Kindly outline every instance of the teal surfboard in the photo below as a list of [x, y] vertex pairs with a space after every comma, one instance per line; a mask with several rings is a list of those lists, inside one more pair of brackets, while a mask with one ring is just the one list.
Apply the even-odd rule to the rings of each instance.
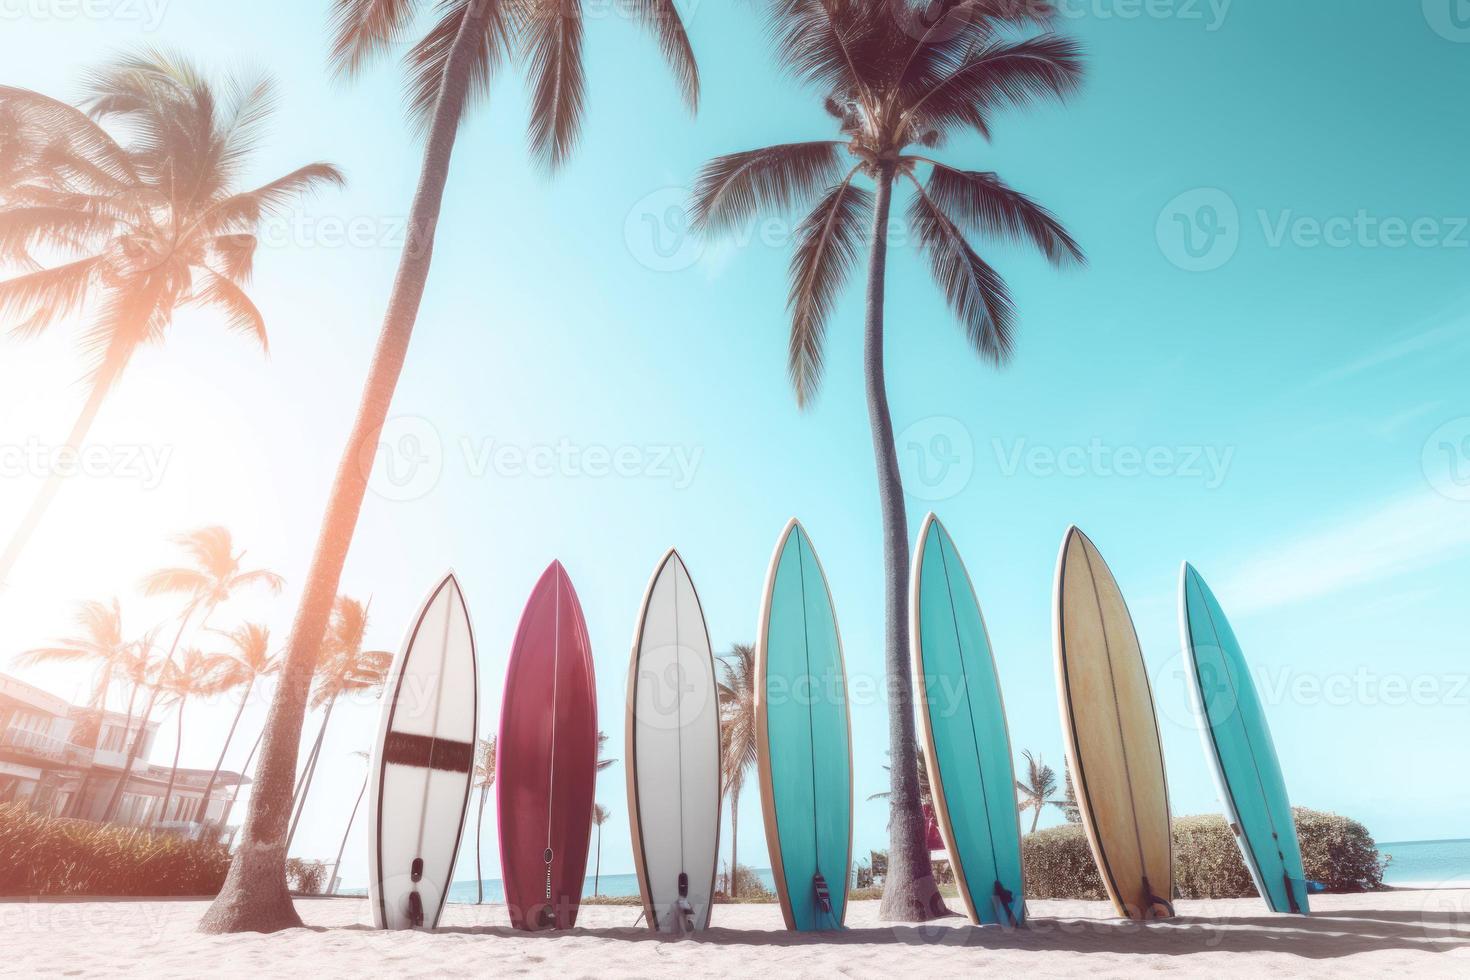
[[758, 630], [755, 679], [758, 765], [767, 842], [774, 881], [787, 928], [802, 931], [840, 930], [844, 921], [851, 862], [852, 802], [851, 743], [845, 668], [836, 619], [826, 578], [804, 528], [793, 518], [780, 536], [768, 572]]
[[921, 528], [913, 562], [911, 597], [911, 629], [916, 693], [935, 813], [965, 906], [973, 923], [1020, 925], [1025, 911], [1019, 815], [1015, 800], [1015, 777], [1004, 705], [985, 622], [968, 573], [953, 542], [938, 518], [931, 512]]
[[1181, 572], [1180, 597], [1181, 632], [1191, 675], [1190, 691], [1207, 753], [1213, 764], [1218, 790], [1247, 866], [1259, 892], [1273, 912], [1308, 914], [1307, 885], [1289, 798], [1263, 709], [1239, 644], [1215, 596], [1192, 566], [1185, 562]]

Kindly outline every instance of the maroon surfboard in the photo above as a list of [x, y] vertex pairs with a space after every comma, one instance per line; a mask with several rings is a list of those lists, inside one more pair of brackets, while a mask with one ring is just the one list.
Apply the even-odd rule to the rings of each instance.
[[504, 690], [496, 756], [496, 790], [503, 883], [513, 926], [530, 931], [574, 927], [584, 883], [594, 801], [598, 732], [593, 661], [582, 609], [563, 566], [554, 560], [538, 581], [524, 609], [511, 651]]

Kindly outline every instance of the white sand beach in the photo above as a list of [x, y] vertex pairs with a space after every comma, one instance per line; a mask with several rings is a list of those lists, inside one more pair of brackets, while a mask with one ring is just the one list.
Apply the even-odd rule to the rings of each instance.
[[1399, 891], [1315, 897], [1311, 919], [1269, 915], [1256, 900], [1180, 901], [1177, 921], [1143, 927], [1115, 919], [1103, 903], [1039, 901], [1031, 904], [1032, 922], [1027, 930], [976, 929], [955, 918], [924, 928], [880, 924], [876, 902], [854, 902], [842, 934], [798, 935], [785, 932], [775, 905], [720, 906], [711, 932], [697, 940], [671, 943], [633, 926], [639, 910], [626, 907], [585, 907], [575, 931], [532, 935], [511, 931], [503, 907], [451, 905], [437, 934], [374, 931], [363, 898], [298, 900], [306, 928], [269, 935], [203, 936], [193, 928], [208, 903], [195, 901], [9, 901], [0, 903], [0, 973], [21, 976], [386, 976], [549, 975], [564, 980], [583, 977], [876, 977], [905, 980], [979, 974], [1099, 978], [1161, 973], [1195, 977], [1286, 976], [1470, 976], [1470, 890]]

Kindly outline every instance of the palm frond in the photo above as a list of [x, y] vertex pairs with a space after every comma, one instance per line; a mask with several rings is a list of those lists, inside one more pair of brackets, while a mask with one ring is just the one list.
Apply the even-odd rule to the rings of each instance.
[[1050, 33], [1020, 40], [996, 41], [968, 58], [911, 101], [904, 115], [913, 127], [944, 130], [957, 125], [973, 127], [985, 134], [990, 116], [1004, 108], [1020, 108], [1048, 99], [1065, 99], [1079, 89], [1085, 72], [1081, 48], [1075, 41]]
[[145, 595], [152, 596], [171, 594], [193, 595], [207, 590], [210, 581], [207, 576], [194, 568], [162, 568], [145, 576], [140, 585]]
[[638, 20], [654, 34], [659, 43], [660, 49], [674, 74], [676, 82], [691, 113], [697, 111], [700, 97], [700, 83], [697, 63], [675, 0], [628, 0], [629, 6]]
[[517, 0], [448, 0], [440, 4], [443, 14], [426, 35], [412, 47], [404, 59], [408, 74], [408, 106], [410, 116], [421, 134], [426, 133], [442, 89], [449, 55], [466, 16], [480, 16], [483, 22], [476, 29], [479, 35], [470, 68], [470, 80], [461, 118], [487, 96], [493, 79], [503, 62], [510, 45], [505, 14], [505, 4]]
[[1053, 213], [1027, 196], [1009, 187], [995, 173], [956, 170], [934, 161], [927, 161], [934, 167], [927, 183], [927, 192], [931, 200], [962, 229], [991, 234], [1013, 241], [1029, 242], [1045, 255], [1054, 265], [1085, 264], [1084, 252]]
[[797, 245], [790, 264], [788, 307], [792, 316], [788, 369], [799, 406], [807, 406], [819, 388], [823, 370], [826, 325], [839, 294], [859, 256], [864, 220], [871, 217], [874, 201], [870, 192], [851, 184], [856, 168], [840, 183], [830, 189], [797, 229]]
[[375, 57], [393, 48], [403, 40], [406, 30], [420, 5], [420, 0], [333, 0], [329, 31], [332, 40], [330, 58], [331, 69], [336, 74], [350, 77], [358, 73]]
[[202, 276], [202, 284], [196, 288], [193, 301], [195, 305], [214, 308], [225, 314], [227, 329], [253, 337], [265, 352], [269, 353], [269, 342], [263, 316], [254, 303], [242, 289], [228, 279], [212, 272], [205, 272]]
[[549, 170], [556, 170], [567, 160], [578, 136], [585, 109], [585, 81], [583, 55], [583, 17], [579, 4], [553, 0], [530, 3], [516, 29], [526, 54], [531, 86], [528, 135], [531, 151], [541, 165]]
[[693, 194], [692, 222], [695, 228], [708, 232], [729, 231], [754, 218], [763, 210], [791, 208], [815, 195], [840, 177], [839, 148], [843, 145], [835, 140], [778, 145], [720, 156], [706, 163], [699, 174]]
[[78, 312], [84, 305], [104, 260], [99, 256], [92, 256], [66, 264], [21, 275], [0, 283], [0, 315], [15, 324], [11, 331], [22, 337], [32, 336], [49, 326]]
[[950, 306], [963, 325], [971, 344], [982, 357], [998, 365], [1006, 363], [1012, 354], [1012, 321], [1014, 310], [1005, 285], [999, 274], [977, 255], [951, 220], [928, 196], [921, 185], [914, 181], [916, 193], [909, 206], [909, 220], [930, 263], [933, 276], [944, 291]]

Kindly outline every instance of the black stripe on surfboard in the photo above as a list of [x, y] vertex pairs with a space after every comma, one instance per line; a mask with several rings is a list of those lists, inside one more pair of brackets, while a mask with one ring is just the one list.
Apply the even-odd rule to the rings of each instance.
[[390, 731], [386, 737], [384, 747], [384, 763], [444, 771], [468, 773], [472, 770], [475, 748], [473, 744], [457, 740], [444, 739], [402, 732]]

